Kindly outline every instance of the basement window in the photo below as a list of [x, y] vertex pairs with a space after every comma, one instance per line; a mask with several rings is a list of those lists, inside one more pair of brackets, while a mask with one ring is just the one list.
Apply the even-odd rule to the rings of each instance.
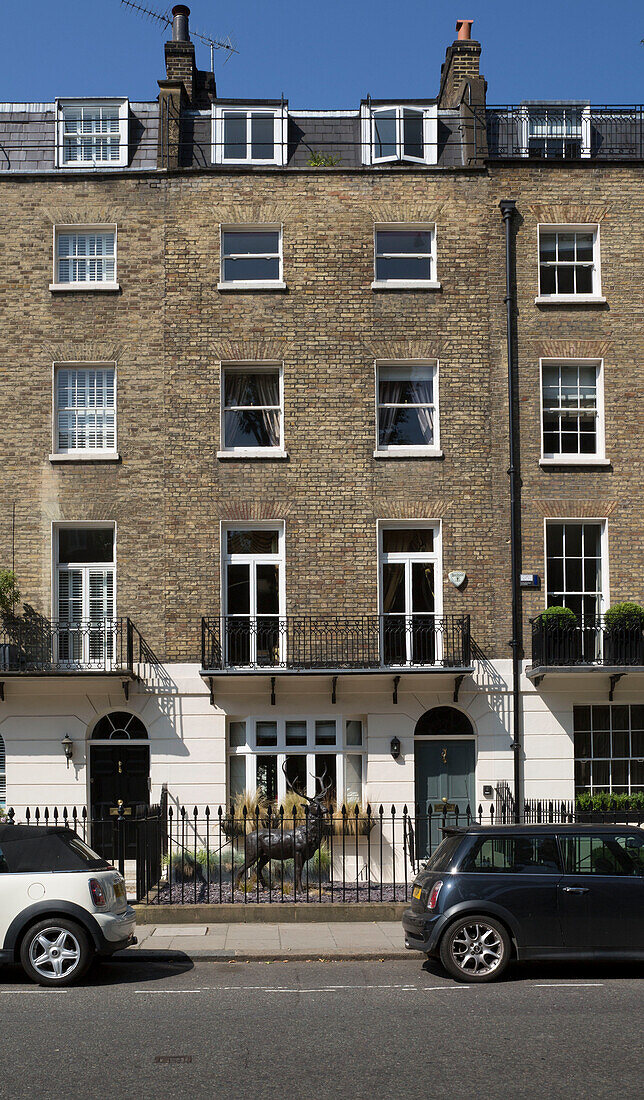
[[56, 153], [56, 166], [62, 168], [101, 168], [124, 167], [128, 161], [128, 129], [129, 103], [127, 99], [94, 101], [82, 100], [56, 101], [56, 124], [57, 130]]

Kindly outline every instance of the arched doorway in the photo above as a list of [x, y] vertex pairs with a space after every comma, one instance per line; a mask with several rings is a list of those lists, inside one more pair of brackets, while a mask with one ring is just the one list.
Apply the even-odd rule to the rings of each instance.
[[90, 800], [91, 819], [106, 823], [93, 828], [93, 841], [106, 859], [115, 859], [113, 820], [118, 817], [120, 804], [126, 821], [125, 834], [125, 858], [134, 858], [136, 854], [136, 829], [130, 825], [145, 814], [150, 802], [149, 778], [150, 774], [150, 749], [146, 727], [138, 716], [126, 711], [113, 711], [98, 720], [92, 730], [89, 748]]
[[454, 823], [458, 816], [461, 821], [468, 807], [475, 813], [475, 733], [471, 721], [463, 712], [454, 707], [440, 706], [425, 712], [417, 722], [415, 730], [415, 797], [418, 810], [417, 838], [419, 855], [431, 851], [442, 838], [442, 817], [445, 812], [446, 823]]

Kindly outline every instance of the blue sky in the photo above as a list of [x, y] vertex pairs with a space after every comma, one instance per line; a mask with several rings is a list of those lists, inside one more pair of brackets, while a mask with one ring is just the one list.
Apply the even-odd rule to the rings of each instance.
[[[644, 102], [644, 6], [641, 0], [472, 0], [323, 0], [192, 0], [191, 25], [210, 34], [233, 36], [240, 52], [223, 65], [223, 54], [216, 54], [218, 93], [226, 97], [287, 97], [292, 107], [341, 109], [356, 106], [367, 93], [376, 98], [434, 96], [438, 90], [440, 67], [447, 44], [455, 38], [455, 18], [474, 18], [474, 35], [483, 45], [481, 68], [488, 80], [488, 103], [516, 103], [523, 99], [556, 98], [588, 98], [595, 104]], [[157, 98], [157, 79], [163, 76], [163, 29], [140, 19], [112, 0], [3, 0], [3, 53], [0, 77], [1, 101], [50, 101], [57, 95], [126, 95], [133, 100]], [[197, 44], [198, 67], [209, 68], [209, 50]], [[166, 0], [139, 0], [146, 5], [163, 11]]]

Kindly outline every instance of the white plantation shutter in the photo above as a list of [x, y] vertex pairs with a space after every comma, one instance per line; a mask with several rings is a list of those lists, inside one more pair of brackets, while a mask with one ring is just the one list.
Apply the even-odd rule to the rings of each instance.
[[64, 107], [62, 113], [63, 124], [62, 155], [63, 164], [87, 164], [120, 161], [121, 130], [118, 106], [107, 106], [89, 105], [87, 106]]
[[1, 734], [0, 737], [0, 807], [6, 807], [6, 764], [5, 745]]
[[60, 569], [59, 575], [58, 619], [68, 623], [82, 621], [83, 570], [79, 569]]
[[82, 282], [115, 282], [115, 249], [116, 233], [112, 230], [101, 232], [58, 232], [57, 237], [57, 281], [62, 284]]
[[90, 622], [99, 622], [100, 626], [98, 630], [89, 629], [89, 659], [90, 663], [98, 662], [102, 663], [104, 659], [111, 660], [114, 652], [114, 576], [113, 569], [88, 569], [88, 588], [89, 616]]
[[57, 407], [58, 450], [63, 453], [76, 450], [115, 450], [116, 443], [115, 372], [113, 368], [92, 369], [88, 368], [73, 370], [65, 368], [57, 371], [56, 395]]

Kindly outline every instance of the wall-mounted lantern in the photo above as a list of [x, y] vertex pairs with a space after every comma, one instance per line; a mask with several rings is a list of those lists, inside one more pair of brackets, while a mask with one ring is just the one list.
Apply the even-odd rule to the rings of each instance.
[[65, 755], [67, 768], [68, 768], [73, 755], [73, 742], [69, 735], [66, 733], [61, 742]]
[[401, 754], [401, 743], [398, 737], [394, 736], [391, 740], [390, 745], [390, 749], [393, 760], [397, 760]]

